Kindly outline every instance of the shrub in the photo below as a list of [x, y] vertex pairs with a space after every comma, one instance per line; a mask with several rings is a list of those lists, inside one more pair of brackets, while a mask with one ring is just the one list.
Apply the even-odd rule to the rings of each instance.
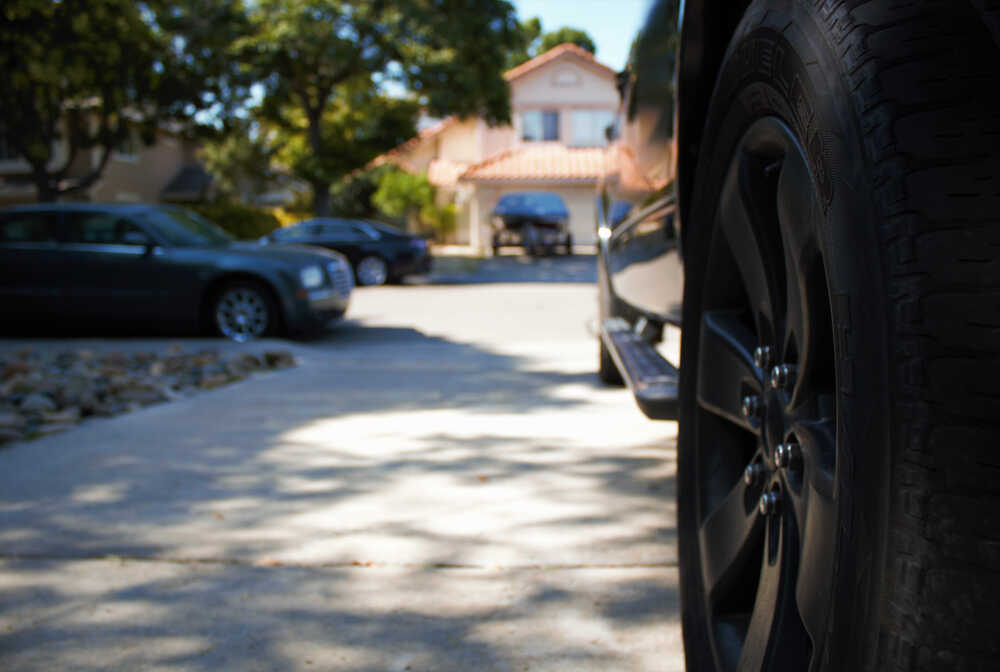
[[436, 240], [440, 242], [446, 240], [454, 233], [457, 223], [457, 207], [452, 203], [441, 205], [427, 204], [420, 209], [420, 217], [422, 228], [427, 229], [434, 234]]
[[188, 207], [216, 224], [238, 239], [255, 239], [269, 234], [281, 225], [277, 217], [272, 214], [253, 207], [233, 202], [221, 201], [219, 202], [189, 205]]

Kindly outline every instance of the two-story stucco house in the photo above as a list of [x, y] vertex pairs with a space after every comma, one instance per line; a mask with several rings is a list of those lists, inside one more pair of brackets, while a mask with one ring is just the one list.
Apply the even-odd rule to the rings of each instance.
[[562, 44], [505, 73], [511, 92], [513, 126], [491, 127], [480, 118], [449, 118], [421, 132], [419, 136], [378, 158], [375, 163], [391, 162], [411, 172], [425, 172], [437, 189], [439, 201], [454, 202], [458, 208], [457, 242], [485, 252], [491, 240], [490, 214], [500, 195], [517, 191], [555, 191], [563, 197], [570, 212], [570, 225], [574, 240], [581, 244], [595, 241], [595, 196], [597, 180], [615, 167], [607, 148], [606, 128], [614, 123], [618, 105], [615, 71], [597, 61], [592, 54], [572, 44]]

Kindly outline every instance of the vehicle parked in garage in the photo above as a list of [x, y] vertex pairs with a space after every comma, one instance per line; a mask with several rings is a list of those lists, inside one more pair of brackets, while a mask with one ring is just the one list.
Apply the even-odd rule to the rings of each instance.
[[265, 248], [253, 243], [240, 243], [212, 223], [183, 208], [167, 205], [60, 203], [0, 209], [0, 306], [5, 320], [57, 319], [62, 322], [125, 322], [186, 328], [208, 328], [236, 341], [280, 333], [300, 334], [312, 331], [345, 314], [353, 285], [349, 266], [342, 255], [317, 248], [290, 245]]
[[[1000, 210], [1000, 102], [986, 93], [1000, 85], [1000, 11], [987, 3], [664, 0], [655, 3], [621, 80], [623, 99], [619, 141], [651, 179], [603, 183], [598, 225], [601, 338], [600, 377], [609, 382], [626, 381], [649, 417], [678, 420], [677, 504], [683, 633], [688, 670], [888, 670], [997, 669], [1000, 616], [996, 607], [1000, 554], [993, 552], [1000, 537], [1000, 429], [997, 396], [997, 294], [1000, 288], [996, 225]], [[682, 326], [679, 372], [653, 347], [669, 323]]]
[[411, 234], [389, 225], [372, 221], [335, 218], [316, 218], [301, 221], [287, 227], [276, 230], [261, 240], [265, 243], [300, 243], [323, 247], [339, 252], [347, 257], [354, 271], [357, 284], [369, 286], [401, 281], [405, 276], [430, 273], [432, 262], [427, 236]]
[[497, 255], [502, 247], [511, 246], [523, 247], [530, 256], [552, 255], [557, 248], [561, 248], [567, 256], [572, 254], [572, 236], [569, 230], [569, 212], [561, 196], [552, 192], [519, 192], [502, 195], [493, 210], [491, 220], [494, 230], [491, 241], [493, 254]]

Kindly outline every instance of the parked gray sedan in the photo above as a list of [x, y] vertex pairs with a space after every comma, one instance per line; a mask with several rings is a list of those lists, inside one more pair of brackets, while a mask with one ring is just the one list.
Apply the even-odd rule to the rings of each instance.
[[88, 323], [127, 322], [175, 327], [210, 329], [235, 341], [280, 333], [298, 334], [312, 331], [345, 314], [353, 284], [350, 266], [341, 254], [319, 248], [296, 245], [262, 246], [238, 242], [220, 228], [187, 209], [171, 205], [61, 203], [24, 206], [0, 210], [0, 312], [5, 318], [25, 320], [53, 319]]

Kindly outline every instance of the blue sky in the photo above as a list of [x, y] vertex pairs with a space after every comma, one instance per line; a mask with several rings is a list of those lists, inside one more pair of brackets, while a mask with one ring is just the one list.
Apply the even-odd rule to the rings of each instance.
[[539, 15], [544, 31], [554, 30], [565, 25], [582, 29], [587, 32], [596, 43], [598, 60], [616, 70], [623, 70], [628, 54], [628, 50], [635, 35], [644, 21], [652, 0], [512, 0], [520, 19], [525, 20]]

